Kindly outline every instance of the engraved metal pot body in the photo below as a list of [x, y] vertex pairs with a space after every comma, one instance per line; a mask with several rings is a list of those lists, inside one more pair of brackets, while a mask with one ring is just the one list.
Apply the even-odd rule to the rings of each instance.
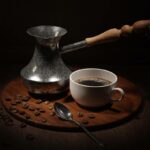
[[60, 55], [59, 50], [59, 41], [61, 38], [67, 31], [63, 28], [55, 26], [38, 26], [28, 29], [27, 32], [28, 34], [36, 38], [37, 44], [36, 44], [33, 56], [28, 65], [24, 67], [21, 71], [21, 76], [29, 92], [37, 94], [55, 94], [63, 92], [67, 90], [68, 88], [68, 82], [69, 76], [71, 72], [69, 68], [65, 65]]

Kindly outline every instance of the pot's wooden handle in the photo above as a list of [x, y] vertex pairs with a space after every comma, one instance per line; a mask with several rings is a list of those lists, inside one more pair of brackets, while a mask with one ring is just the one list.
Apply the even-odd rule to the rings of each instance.
[[150, 27], [150, 20], [139, 20], [141, 21], [136, 21], [134, 24], [130, 25], [124, 25], [120, 28], [122, 29], [118, 29], [116, 28], [110, 29], [96, 36], [87, 38], [85, 40], [88, 46], [89, 44], [89, 46], [92, 45], [100, 43], [103, 43], [116, 40], [123, 36], [126, 37], [133, 33], [134, 32], [136, 33], [141, 32], [147, 28], [149, 25]]

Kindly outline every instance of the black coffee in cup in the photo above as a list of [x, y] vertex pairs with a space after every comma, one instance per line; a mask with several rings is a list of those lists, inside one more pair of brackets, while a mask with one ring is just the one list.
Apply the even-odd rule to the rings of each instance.
[[112, 82], [111, 81], [98, 77], [84, 77], [86, 78], [81, 78], [76, 81], [77, 83], [88, 86], [103, 86], [108, 85]]

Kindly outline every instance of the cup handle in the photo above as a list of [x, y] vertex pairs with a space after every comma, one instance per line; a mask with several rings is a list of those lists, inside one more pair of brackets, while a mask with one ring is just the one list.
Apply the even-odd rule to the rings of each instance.
[[117, 102], [122, 100], [125, 94], [124, 90], [122, 88], [116, 87], [118, 88], [113, 88], [111, 93], [116, 92], [114, 91], [118, 91], [120, 93], [120, 97], [117, 99], [113, 99], [111, 98], [112, 103], [113, 102]]

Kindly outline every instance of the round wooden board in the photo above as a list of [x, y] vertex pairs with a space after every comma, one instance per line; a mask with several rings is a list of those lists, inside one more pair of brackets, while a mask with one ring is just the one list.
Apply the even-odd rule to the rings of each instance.
[[[77, 104], [76, 104], [72, 98], [69, 94], [69, 93], [62, 97], [57, 99], [53, 97], [49, 97], [48, 100], [40, 102], [39, 100], [32, 97], [31, 96], [29, 100], [26, 101], [22, 98], [29, 95], [21, 79], [19, 78], [11, 81], [5, 86], [1, 92], [1, 100], [3, 105], [6, 109], [9, 112], [14, 116], [19, 119], [26, 122], [27, 123], [41, 127], [53, 129], [75, 129], [79, 128], [75, 125], [69, 122], [59, 119], [54, 113], [53, 115], [54, 110], [52, 109], [55, 102], [60, 102], [62, 103], [70, 109], [73, 114], [73, 118], [78, 121], [81, 122], [84, 120], [88, 121], [88, 123], [84, 125], [87, 127], [104, 127], [111, 124], [119, 122], [133, 115], [138, 110], [141, 105], [142, 101], [142, 97], [136, 86], [131, 82], [125, 79], [126, 78], [119, 77], [118, 86], [124, 89], [126, 94], [124, 98], [121, 102], [117, 102], [111, 105], [106, 106], [102, 108], [100, 108], [96, 110], [90, 110], [83, 108], [82, 108]], [[77, 114], [78, 112], [82, 112], [84, 116], [80, 117]], [[92, 113], [95, 117], [96, 118], [89, 118], [89, 117]], [[38, 115], [34, 112], [41, 111], [40, 115]], [[29, 110], [29, 106], [33, 108], [33, 110]], [[27, 105], [28, 108], [24, 108], [24, 105]]]

